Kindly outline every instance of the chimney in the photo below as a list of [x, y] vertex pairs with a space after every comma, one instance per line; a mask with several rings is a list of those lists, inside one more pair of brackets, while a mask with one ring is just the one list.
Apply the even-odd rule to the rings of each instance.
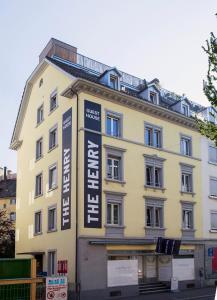
[[4, 167], [4, 180], [7, 180], [7, 167]]
[[47, 56], [52, 58], [54, 56], [67, 60], [71, 62], [76, 63], [77, 61], [77, 48], [53, 38], [50, 39], [50, 40], [43, 50], [39, 56], [39, 63]]

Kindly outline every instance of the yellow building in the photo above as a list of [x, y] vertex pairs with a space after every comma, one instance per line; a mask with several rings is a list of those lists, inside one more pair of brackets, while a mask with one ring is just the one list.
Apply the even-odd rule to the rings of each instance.
[[[34, 255], [39, 263], [38, 271], [46, 272], [50, 275], [65, 273], [60, 266], [62, 261], [67, 261], [66, 269], [70, 284], [70, 289], [74, 292], [75, 282], [79, 287], [84, 299], [100, 299], [115, 295], [134, 295], [139, 292], [138, 282], [142, 293], [147, 282], [164, 282], [166, 287], [170, 284], [171, 278], [179, 276], [179, 287], [198, 286], [203, 276], [204, 261], [202, 227], [201, 194], [201, 169], [200, 136], [192, 117], [196, 106], [186, 98], [177, 96], [162, 88], [157, 79], [148, 82], [78, 54], [75, 48], [52, 38], [41, 54], [39, 64], [27, 80], [10, 147], [16, 150], [18, 155], [16, 251], [17, 255]], [[166, 243], [181, 240], [180, 252], [169, 255], [155, 252], [158, 237], [164, 237]]]
[[15, 222], [16, 220], [16, 180], [15, 175], [14, 173], [12, 177], [10, 172], [8, 173], [6, 168], [0, 168], [3, 172], [0, 172], [1, 179], [0, 180], [0, 210], [5, 210], [9, 219]]

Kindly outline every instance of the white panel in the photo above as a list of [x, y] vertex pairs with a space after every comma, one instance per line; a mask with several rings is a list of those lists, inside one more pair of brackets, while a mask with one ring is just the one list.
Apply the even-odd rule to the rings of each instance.
[[153, 278], [157, 276], [156, 273], [156, 257], [154, 256], [146, 256], [145, 273], [145, 277], [148, 278]]
[[173, 259], [172, 262], [173, 277], [177, 278], [179, 281], [186, 280], [194, 280], [195, 278], [194, 262], [194, 258], [185, 258], [181, 259], [181, 258], [179, 259]]
[[107, 275], [108, 287], [118, 286], [137, 285], [138, 285], [138, 260], [112, 260], [107, 262]]
[[159, 256], [158, 261], [158, 279], [161, 281], [170, 281], [172, 276], [172, 260], [170, 256]]

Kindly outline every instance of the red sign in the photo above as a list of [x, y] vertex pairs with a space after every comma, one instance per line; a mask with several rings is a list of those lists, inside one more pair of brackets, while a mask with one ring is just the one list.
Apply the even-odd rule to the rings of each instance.
[[62, 275], [66, 275], [68, 272], [68, 261], [66, 260], [59, 260], [58, 263], [58, 271], [57, 269], [58, 274]]

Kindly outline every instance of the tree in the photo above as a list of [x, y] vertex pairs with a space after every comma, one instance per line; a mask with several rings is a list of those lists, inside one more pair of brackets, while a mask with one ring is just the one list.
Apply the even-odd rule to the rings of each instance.
[[[217, 39], [213, 33], [211, 33], [210, 36], [209, 40], [206, 40], [206, 47], [202, 47], [205, 52], [208, 56], [208, 66], [207, 79], [204, 83], [203, 89], [206, 96], [212, 107], [216, 108], [217, 110]], [[196, 121], [201, 134], [205, 136], [215, 142], [215, 143], [217, 147], [217, 126], [213, 123], [206, 120], [202, 120], [196, 117]]]
[[13, 221], [10, 220], [5, 210], [0, 210], [0, 258], [7, 258], [14, 257], [15, 249], [15, 230]]

